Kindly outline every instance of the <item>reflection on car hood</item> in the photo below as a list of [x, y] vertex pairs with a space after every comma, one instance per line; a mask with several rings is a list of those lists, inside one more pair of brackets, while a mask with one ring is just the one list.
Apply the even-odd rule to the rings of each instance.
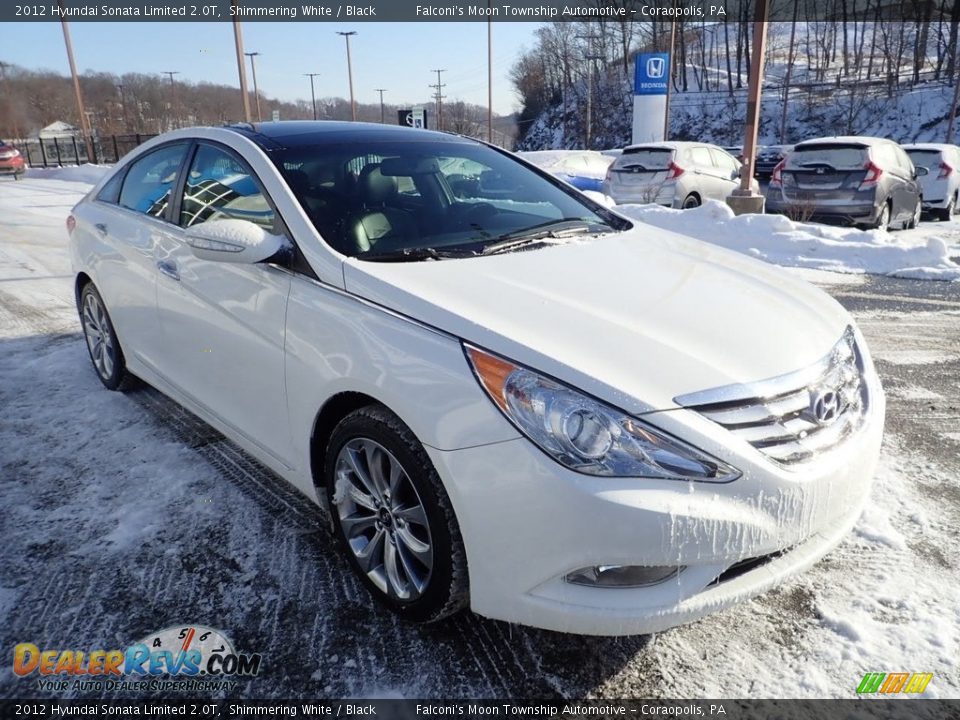
[[808, 365], [825, 356], [851, 321], [845, 311], [826, 294], [777, 268], [724, 249], [638, 223], [632, 231], [542, 249], [469, 259], [383, 264], [349, 259], [343, 269], [348, 291], [541, 371], [635, 413], [676, 407], [672, 399], [686, 393], [776, 376]]

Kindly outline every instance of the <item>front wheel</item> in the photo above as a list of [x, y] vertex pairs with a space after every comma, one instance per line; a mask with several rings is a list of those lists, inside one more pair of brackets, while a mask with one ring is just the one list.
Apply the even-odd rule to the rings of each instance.
[[392, 413], [379, 405], [358, 409], [342, 420], [333, 431], [326, 450], [324, 476], [337, 538], [355, 572], [377, 600], [400, 616], [413, 622], [430, 623], [453, 614], [467, 606], [468, 586], [465, 551], [453, 509], [441, 481], [426, 452], [410, 429]]
[[101, 297], [92, 283], [87, 283], [81, 292], [79, 305], [82, 326], [90, 358], [98, 377], [105, 387], [111, 390], [126, 390], [134, 384], [134, 379], [126, 370], [125, 360], [114, 327]]

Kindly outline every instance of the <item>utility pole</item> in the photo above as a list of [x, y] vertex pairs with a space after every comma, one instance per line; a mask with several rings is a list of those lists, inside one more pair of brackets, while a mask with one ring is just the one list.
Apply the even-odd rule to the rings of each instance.
[[175, 118], [173, 121], [174, 127], [179, 127], [179, 118], [176, 108], [175, 110], [176, 98], [174, 75], [179, 74], [179, 71], [164, 71], [161, 73], [169, 76], [171, 92], [171, 97], [170, 101], [171, 113]]
[[665, 101], [664, 134], [664, 141], [669, 140], [670, 108], [670, 104], [672, 88], [672, 79], [674, 68], [674, 56], [675, 44], [676, 22], [671, 20], [670, 45], [669, 44], [668, 64], [667, 91]]
[[770, 0], [757, 0], [753, 25], [753, 43], [749, 81], [743, 153], [743, 162], [740, 174], [740, 186], [729, 195], [726, 202], [736, 214], [753, 213], [762, 213], [764, 208], [764, 195], [753, 195], [751, 184], [754, 173], [756, 150], [760, 116], [760, 103], [763, 78]]
[[10, 64], [5, 62], [0, 61], [0, 81], [2, 81], [5, 89], [5, 96], [8, 98], [11, 108], [10, 122], [13, 129], [13, 137], [19, 139], [20, 132], [16, 122], [15, 116], [12, 110], [13, 103], [12, 92], [6, 71]]
[[[62, 28], [68, 60], [71, 72], [78, 114], [84, 136], [87, 153], [88, 162], [94, 162], [94, 153], [91, 129], [85, 112], [79, 80], [76, 68], [68, 22], [61, 19]], [[60, 1], [61, 10], [63, 5]]]
[[385, 112], [383, 94], [388, 89], [379, 88], [374, 89], [379, 93], [380, 99], [381, 121], [380, 119], [381, 124], [385, 124]]
[[305, 73], [304, 75], [310, 78], [311, 94], [313, 114], [313, 119], [316, 121], [318, 118], [314, 84], [314, 78], [320, 75], [320, 73]]
[[442, 92], [442, 88], [446, 86], [441, 81], [441, 73], [446, 71], [446, 69], [435, 69], [430, 71], [437, 73], [437, 85], [429, 85], [437, 90], [435, 95], [437, 111], [437, 129], [442, 131], [442, 101], [443, 97]]
[[960, 77], [956, 77], [954, 80], [954, 93], [950, 112], [949, 116], [945, 142], [949, 144], [953, 143], [954, 129], [958, 106], [958, 100], [960, 100]]
[[492, 144], [493, 131], [492, 124], [493, 118], [492, 101], [492, 79], [493, 75], [492, 66], [492, 0], [488, 0], [488, 24], [487, 28], [488, 72], [488, 101], [487, 120], [488, 126], [487, 141]]
[[[246, 77], [243, 45], [242, 32], [240, 22], [236, 14], [234, 14], [233, 24], [236, 55], [240, 87], [243, 102], [244, 120], [248, 123], [252, 122], [248, 91]], [[239, 0], [231, 0], [232, 7], [236, 8]]]
[[594, 60], [601, 58], [593, 53], [593, 41], [599, 37], [593, 33], [588, 35], [578, 35], [577, 38], [583, 40], [587, 40], [588, 44], [587, 52], [584, 55], [584, 59], [588, 61], [587, 74], [587, 99], [585, 111], [585, 149], [590, 149], [592, 130], [592, 106], [593, 86]]
[[346, 42], [346, 50], [348, 70], [348, 76], [350, 96], [351, 112], [351, 117], [353, 121], [357, 121], [356, 109], [356, 105], [354, 97], [354, 92], [352, 72], [352, 66], [350, 46], [350, 37], [356, 35], [357, 31], [337, 31], [337, 34], [343, 36]]
[[121, 106], [124, 129], [125, 132], [129, 132], [129, 123], [126, 102], [124, 91], [124, 84], [117, 84], [116, 87], [120, 95]]
[[254, 87], [254, 92], [256, 103], [257, 116], [258, 122], [262, 122], [261, 105], [257, 82], [255, 58], [262, 53], [256, 52], [245, 52], [244, 54], [249, 57], [251, 62], [252, 76]]

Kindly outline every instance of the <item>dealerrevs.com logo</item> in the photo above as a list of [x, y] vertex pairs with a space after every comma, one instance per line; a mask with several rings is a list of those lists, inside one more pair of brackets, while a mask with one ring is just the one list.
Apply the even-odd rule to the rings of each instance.
[[898, 673], [866, 673], [857, 688], [857, 693], [861, 695], [870, 694], [922, 694], [933, 677], [933, 673], [911, 673], [902, 672]]
[[237, 684], [236, 678], [251, 678], [257, 676], [261, 668], [261, 655], [256, 653], [240, 653], [235, 650], [231, 641], [220, 631], [198, 625], [185, 625], [166, 628], [122, 649], [93, 649], [87, 650], [42, 648], [33, 643], [20, 643], [14, 647], [13, 668], [15, 675], [24, 678], [36, 676], [39, 689], [47, 691], [177, 691], [192, 691], [232, 690]]

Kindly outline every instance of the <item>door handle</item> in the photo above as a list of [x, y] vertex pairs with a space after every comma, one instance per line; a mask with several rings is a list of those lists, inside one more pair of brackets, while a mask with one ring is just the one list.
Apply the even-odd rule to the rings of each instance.
[[100, 235], [105, 236], [108, 234], [108, 228], [106, 224], [102, 223], [96, 223], [94, 227]]
[[180, 275], [176, 263], [165, 260], [160, 260], [155, 264], [160, 272], [165, 275], [176, 281], [180, 281]]

